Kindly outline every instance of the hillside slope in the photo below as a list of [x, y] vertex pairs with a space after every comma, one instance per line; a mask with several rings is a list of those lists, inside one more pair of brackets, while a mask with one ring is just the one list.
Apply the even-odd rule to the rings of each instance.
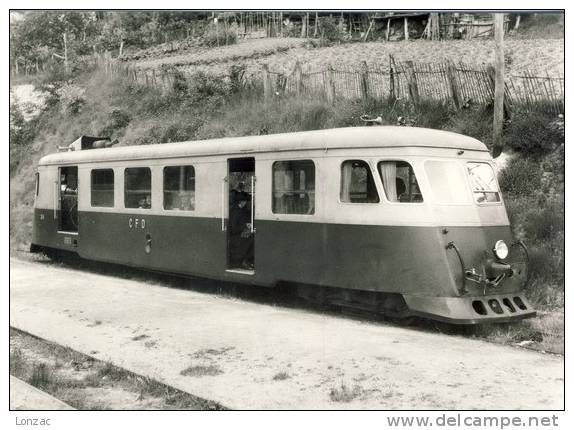
[[[448, 61], [476, 64], [491, 64], [494, 57], [494, 40], [426, 41], [420, 40], [408, 41], [355, 43], [313, 48], [302, 44], [302, 39], [282, 39], [242, 40], [238, 44], [209, 50], [201, 48], [180, 54], [134, 61], [132, 64], [141, 69], [157, 69], [168, 66], [175, 66], [187, 70], [202, 70], [217, 74], [227, 73], [231, 65], [239, 63], [246, 64], [248, 73], [254, 73], [261, 70], [261, 64], [268, 64], [272, 71], [278, 73], [291, 73], [297, 60], [308, 70], [321, 70], [327, 63], [339, 67], [356, 67], [363, 61], [373, 65], [381, 64], [386, 65], [389, 61], [389, 55], [393, 55], [398, 61], [412, 60], [421, 63], [434, 63]], [[564, 73], [564, 39], [537, 40], [533, 39], [506, 39], [505, 44], [507, 74], [519, 74], [527, 70], [537, 74], [548, 74], [561, 77]]]

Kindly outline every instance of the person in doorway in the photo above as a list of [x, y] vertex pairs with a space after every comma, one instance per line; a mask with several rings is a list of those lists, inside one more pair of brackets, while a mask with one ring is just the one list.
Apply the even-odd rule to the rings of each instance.
[[253, 234], [251, 230], [251, 195], [245, 191], [245, 182], [239, 182], [236, 188], [232, 190], [230, 201], [230, 230], [231, 264], [247, 270], [252, 270], [254, 266], [254, 242]]

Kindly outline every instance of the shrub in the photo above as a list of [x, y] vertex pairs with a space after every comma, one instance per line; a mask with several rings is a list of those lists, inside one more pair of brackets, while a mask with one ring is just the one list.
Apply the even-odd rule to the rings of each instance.
[[203, 34], [203, 43], [206, 45], [211, 47], [216, 46], [229, 45], [237, 43], [237, 33], [234, 27], [229, 27], [225, 28], [223, 25], [209, 24], [206, 28]]
[[79, 113], [82, 107], [86, 102], [85, 93], [86, 89], [72, 83], [65, 83], [59, 87], [56, 91], [59, 97], [61, 110], [63, 113], [66, 112], [73, 114]]
[[490, 147], [492, 143], [492, 108], [488, 107], [480, 107], [478, 108], [464, 109], [452, 116], [449, 122], [446, 126], [448, 130], [465, 135], [473, 137], [481, 141]]
[[173, 78], [172, 91], [175, 95], [179, 96], [187, 94], [188, 89], [188, 84], [185, 75], [179, 70], [175, 68], [171, 70], [171, 74]]
[[230, 83], [226, 81], [223, 77], [207, 74], [203, 72], [199, 72], [190, 76], [187, 82], [188, 87], [186, 94], [186, 107], [191, 107], [204, 112], [214, 111], [220, 108], [228, 99], [232, 91]]
[[122, 129], [124, 129], [129, 123], [131, 119], [129, 114], [125, 111], [119, 108], [115, 108], [109, 113], [107, 124], [100, 130], [98, 134], [104, 136], [110, 136]]
[[321, 39], [326, 40], [330, 42], [340, 42], [346, 40], [347, 34], [343, 31], [339, 25], [339, 18], [323, 17], [319, 19], [319, 30]]
[[518, 155], [510, 159], [505, 168], [500, 172], [498, 180], [501, 188], [503, 192], [525, 195], [530, 194], [534, 195], [540, 188], [541, 184], [542, 172], [539, 163], [529, 158], [522, 157]]
[[536, 157], [540, 157], [556, 149], [560, 144], [564, 142], [564, 130], [556, 126], [554, 115], [542, 113], [531, 113], [527, 115], [517, 115], [505, 130], [505, 145], [510, 148], [518, 152]]
[[558, 205], [553, 205], [541, 208], [532, 208], [524, 214], [523, 228], [527, 237], [539, 241], [543, 241], [552, 239], [555, 237], [556, 233], [563, 229], [564, 217], [563, 208]]
[[246, 66], [245, 64], [235, 64], [230, 67], [230, 74], [229, 72], [230, 80], [230, 88], [231, 92], [236, 93], [241, 91], [244, 89], [246, 82], [245, 80]]
[[47, 388], [51, 385], [53, 381], [52, 374], [48, 367], [44, 362], [34, 366], [32, 373], [28, 382], [33, 386], [41, 389], [43, 388]]

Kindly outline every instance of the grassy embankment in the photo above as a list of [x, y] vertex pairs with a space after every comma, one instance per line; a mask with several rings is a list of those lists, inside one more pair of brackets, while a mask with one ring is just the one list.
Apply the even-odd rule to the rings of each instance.
[[99, 353], [93, 350], [90, 356], [78, 352], [66, 347], [44, 340], [14, 329], [10, 329], [10, 374], [80, 410], [220, 410], [224, 408], [216, 403], [199, 398], [166, 385], [153, 379], [139, 375], [118, 367], [109, 362], [92, 358]]
[[[73, 83], [59, 84], [51, 89], [46, 108], [37, 118], [26, 124], [11, 137], [11, 211], [10, 232], [12, 249], [26, 248], [30, 240], [32, 214], [35, 164], [42, 155], [55, 151], [56, 145], [68, 144], [81, 135], [109, 135], [120, 140], [120, 145], [134, 145], [221, 137], [285, 132], [360, 125], [359, 116], [364, 113], [382, 116], [386, 124], [395, 124], [398, 116], [414, 119], [417, 126], [449, 130], [473, 136], [489, 144], [491, 140], [491, 111], [487, 108], [476, 108], [455, 112], [440, 104], [430, 103], [414, 109], [381, 101], [373, 101], [367, 105], [357, 102], [338, 100], [334, 107], [319, 99], [279, 98], [265, 103], [257, 92], [246, 93], [217, 78], [198, 75], [191, 81], [177, 80], [169, 93], [134, 84], [120, 78], [110, 80], [100, 73], [95, 72], [74, 78]], [[562, 311], [564, 303], [564, 123], [548, 113], [515, 116], [505, 130], [505, 145], [514, 154], [499, 178], [515, 236], [528, 243], [531, 260], [531, 280], [528, 290], [528, 297], [538, 309], [545, 311]], [[550, 332], [561, 331], [561, 322], [552, 320], [539, 330]], [[528, 339], [528, 334], [509, 334], [502, 329], [497, 335], [518, 340]]]

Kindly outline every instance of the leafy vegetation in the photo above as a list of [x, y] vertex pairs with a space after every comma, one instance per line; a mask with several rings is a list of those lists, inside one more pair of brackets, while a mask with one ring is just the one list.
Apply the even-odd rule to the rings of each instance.
[[[10, 62], [13, 66], [17, 62], [21, 68], [30, 68], [35, 71], [61, 65], [67, 60], [70, 65], [70, 72], [73, 68], [82, 69], [82, 57], [113, 50], [119, 57], [129, 48], [140, 49], [166, 42], [169, 34], [177, 33], [179, 38], [191, 37], [189, 31], [192, 27], [208, 46], [235, 43], [237, 39], [237, 34], [233, 26], [206, 27], [206, 18], [211, 16], [212, 12], [188, 11], [29, 11], [25, 12], [13, 12], [11, 19]], [[223, 20], [234, 20], [233, 14], [229, 17], [225, 16]]]
[[211, 47], [218, 46], [234, 44], [237, 42], [237, 30], [236, 26], [226, 27], [214, 24], [208, 25], [203, 34], [204, 44]]

